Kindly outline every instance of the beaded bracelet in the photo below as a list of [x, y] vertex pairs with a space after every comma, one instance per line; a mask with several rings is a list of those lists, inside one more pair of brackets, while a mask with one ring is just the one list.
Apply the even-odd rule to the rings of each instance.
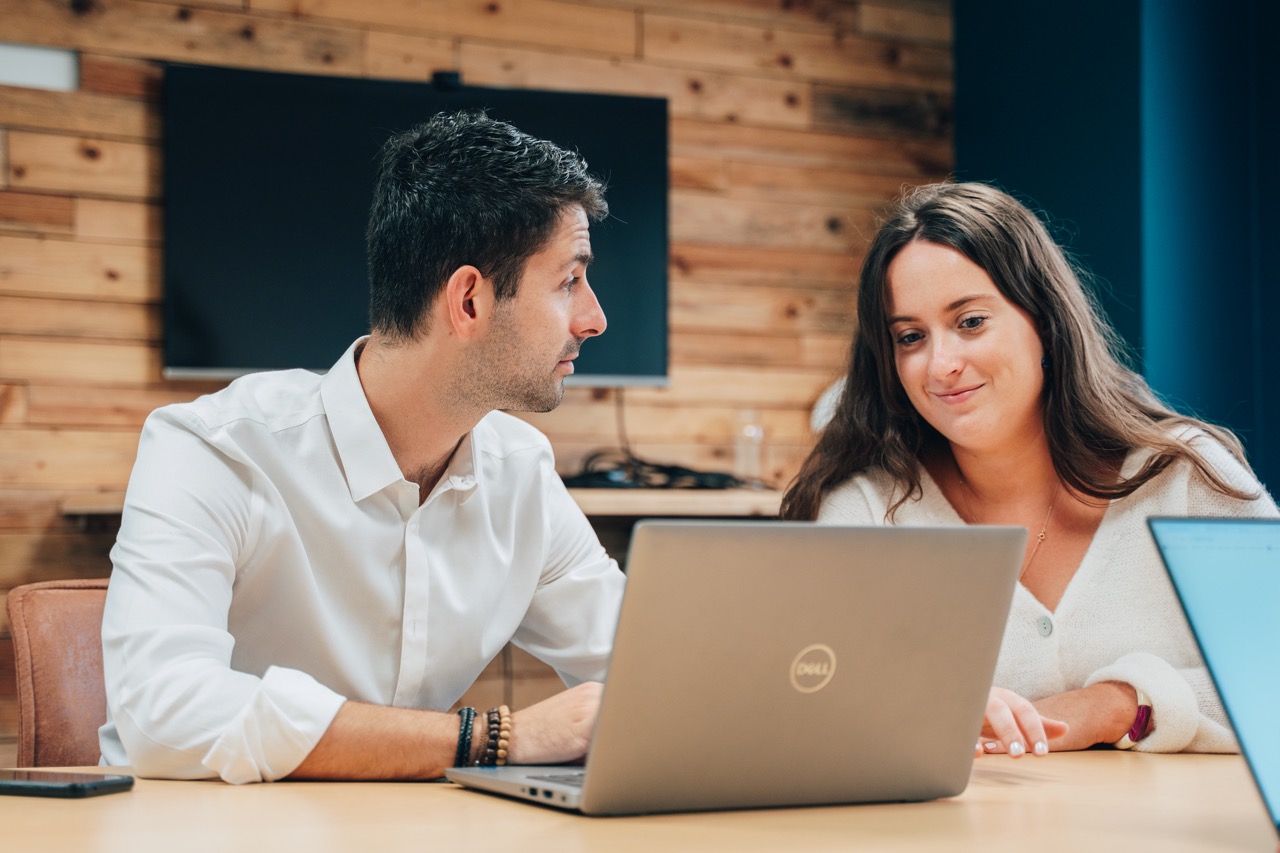
[[505, 705], [490, 709], [486, 714], [485, 741], [484, 748], [478, 752], [477, 766], [504, 766], [507, 762], [512, 726], [510, 708]]
[[485, 734], [485, 747], [480, 753], [476, 763], [480, 766], [496, 766], [500, 726], [498, 710], [494, 708], [488, 711], [486, 715]]
[[463, 707], [457, 712], [460, 719], [460, 725], [457, 746], [456, 746], [454, 767], [464, 767], [469, 763], [471, 751], [472, 730], [477, 711], [472, 707]]
[[486, 718], [481, 725], [477, 726], [473, 738], [472, 752], [468, 759], [468, 763], [472, 766], [484, 766], [484, 757], [489, 747], [489, 731]]
[[501, 766], [506, 766], [512, 729], [512, 719], [509, 707], [502, 704], [498, 709], [499, 720], [498, 747], [496, 753], [496, 765]]

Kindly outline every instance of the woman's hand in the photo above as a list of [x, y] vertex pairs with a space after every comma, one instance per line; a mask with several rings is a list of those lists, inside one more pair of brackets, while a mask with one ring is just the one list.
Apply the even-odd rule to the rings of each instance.
[[[989, 753], [1006, 753], [1017, 759], [1029, 751], [1035, 755], [1046, 755], [1050, 750], [1050, 741], [1057, 741], [1069, 733], [1068, 723], [1045, 715], [1037, 706], [1016, 693], [1003, 688], [993, 687], [990, 692], [985, 714], [984, 724], [976, 750], [977, 755]], [[1055, 742], [1054, 749], [1062, 748]]]
[[1007, 690], [993, 688], [988, 704], [987, 718], [979, 746], [981, 752], [1021, 755], [1012, 745], [1020, 731], [1029, 739], [1018, 745], [1024, 750], [1027, 742], [1036, 744], [1033, 717], [1041, 723], [1052, 751], [1070, 751], [1086, 749], [1096, 744], [1116, 742], [1131, 728], [1137, 712], [1136, 691], [1131, 685], [1117, 682], [1101, 682], [1090, 686], [1049, 696], [1032, 703]]

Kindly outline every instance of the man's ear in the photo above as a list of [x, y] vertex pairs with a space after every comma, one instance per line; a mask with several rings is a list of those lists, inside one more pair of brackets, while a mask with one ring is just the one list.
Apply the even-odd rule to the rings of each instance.
[[446, 283], [441, 295], [443, 314], [447, 318], [452, 333], [464, 340], [471, 339], [487, 327], [494, 302], [494, 291], [492, 281], [482, 275], [478, 269], [470, 265], [464, 265], [455, 270]]

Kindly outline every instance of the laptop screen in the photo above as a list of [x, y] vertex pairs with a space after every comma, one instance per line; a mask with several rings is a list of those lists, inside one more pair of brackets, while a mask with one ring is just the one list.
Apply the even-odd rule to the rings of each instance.
[[1149, 525], [1218, 691], [1276, 829], [1280, 833], [1280, 726], [1276, 726], [1276, 709], [1280, 707], [1280, 520], [1246, 519], [1195, 519], [1151, 518]]

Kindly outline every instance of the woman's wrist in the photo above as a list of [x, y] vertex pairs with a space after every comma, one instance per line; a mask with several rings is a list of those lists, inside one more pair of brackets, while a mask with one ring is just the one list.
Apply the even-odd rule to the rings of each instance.
[[1135, 715], [1129, 729], [1117, 740], [1112, 743], [1118, 749], [1131, 749], [1148, 735], [1154, 728], [1153, 710], [1151, 701], [1143, 691], [1136, 689], [1136, 696], [1137, 706]]
[[1133, 686], [1123, 682], [1107, 681], [1094, 684], [1090, 689], [1094, 690], [1102, 704], [1099, 710], [1099, 729], [1096, 743], [1115, 744], [1128, 734], [1134, 726], [1139, 713], [1139, 693]]

